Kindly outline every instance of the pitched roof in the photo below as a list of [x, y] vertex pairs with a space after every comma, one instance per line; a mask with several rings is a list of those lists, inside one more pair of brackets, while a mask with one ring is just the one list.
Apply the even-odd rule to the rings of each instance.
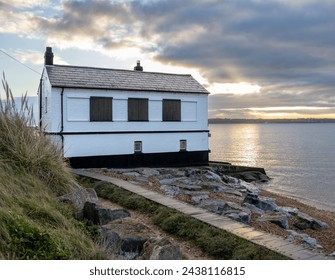
[[129, 90], [146, 91], [175, 92], [208, 94], [209, 92], [190, 75], [172, 74], [138, 71], [89, 67], [85, 67], [61, 65], [46, 65], [47, 74], [53, 87], [77, 88], [96, 89]]

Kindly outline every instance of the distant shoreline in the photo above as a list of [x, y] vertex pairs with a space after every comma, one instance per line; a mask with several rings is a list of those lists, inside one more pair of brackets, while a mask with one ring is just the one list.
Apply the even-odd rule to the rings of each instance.
[[259, 119], [229, 119], [213, 118], [215, 119], [210, 119], [208, 120], [209, 124], [253, 124], [274, 123], [335, 123], [335, 119], [315, 119], [311, 118], [307, 119]]

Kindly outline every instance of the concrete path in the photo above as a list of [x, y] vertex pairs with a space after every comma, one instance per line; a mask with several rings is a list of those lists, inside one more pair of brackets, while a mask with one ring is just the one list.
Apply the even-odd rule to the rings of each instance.
[[88, 170], [77, 169], [73, 169], [73, 173], [84, 176], [111, 183], [119, 187], [134, 193], [160, 204], [177, 210], [192, 217], [208, 224], [227, 231], [238, 236], [248, 240], [254, 243], [280, 253], [290, 258], [300, 260], [332, 260], [335, 258], [319, 253], [315, 252], [310, 249], [298, 244], [295, 244], [279, 236], [260, 231], [250, 226], [233, 220], [229, 218], [212, 213], [206, 210], [166, 196], [126, 181], [95, 173]]

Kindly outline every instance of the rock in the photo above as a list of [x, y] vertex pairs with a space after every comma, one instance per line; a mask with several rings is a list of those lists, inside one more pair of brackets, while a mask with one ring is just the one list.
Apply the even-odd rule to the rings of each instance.
[[231, 190], [229, 189], [227, 190], [222, 191], [226, 194], [236, 196], [240, 198], [244, 195], [239, 191], [237, 190]]
[[257, 171], [246, 171], [242, 172], [234, 173], [233, 176], [239, 179], [243, 180], [247, 182], [267, 182], [271, 179], [269, 177], [261, 172]]
[[173, 197], [179, 194], [180, 192], [180, 188], [176, 186], [164, 185], [163, 184], [160, 188], [160, 190], [164, 191], [166, 195]]
[[265, 212], [265, 211], [259, 208], [254, 205], [247, 203], [243, 203], [243, 206], [248, 208], [252, 213], [263, 215]]
[[236, 221], [241, 222], [247, 224], [249, 224], [251, 220], [251, 214], [252, 213], [248, 212], [241, 211], [237, 213], [232, 213], [226, 214], [224, 215]]
[[83, 212], [84, 206], [86, 202], [97, 203], [98, 203], [99, 200], [97, 195], [94, 189], [84, 188], [79, 185], [80, 184], [74, 183], [73, 185], [74, 191], [71, 193], [58, 197], [58, 202], [68, 203], [72, 204], [75, 207], [76, 211], [76, 218], [80, 220], [84, 219], [83, 218]]
[[120, 254], [121, 252], [121, 246], [122, 242], [121, 238], [117, 233], [112, 230], [107, 228], [101, 227], [99, 230], [101, 238], [100, 237], [100, 242], [99, 242], [102, 248], [104, 248], [105, 251], [116, 254]]
[[223, 206], [223, 210], [222, 215], [229, 217], [237, 221], [249, 224], [251, 220], [251, 211], [247, 208], [241, 206], [235, 203], [231, 202], [225, 202], [227, 203]]
[[162, 185], [175, 185], [175, 184], [178, 179], [176, 178], [168, 178], [160, 180], [159, 179], [159, 183]]
[[267, 221], [275, 224], [285, 229], [289, 228], [287, 215], [276, 212], [267, 212], [257, 219], [257, 221], [261, 222], [265, 222]]
[[209, 195], [207, 194], [204, 194], [200, 195], [192, 196], [191, 200], [197, 203], [198, 203], [203, 200], [205, 200], [209, 198]]
[[207, 170], [206, 170], [202, 176], [205, 180], [218, 182], [221, 183], [223, 182], [220, 176], [217, 174], [211, 171]]
[[222, 214], [224, 210], [224, 205], [225, 207], [226, 203], [224, 200], [204, 200], [206, 201], [201, 201], [199, 204], [200, 207], [208, 210], [212, 212], [220, 215]]
[[179, 246], [177, 245], [172, 244], [170, 240], [167, 238], [165, 238], [158, 240], [151, 238], [144, 245], [142, 259], [151, 260], [181, 260], [182, 258], [182, 254]]
[[97, 225], [103, 225], [108, 223], [111, 221], [128, 217], [130, 217], [130, 214], [128, 210], [122, 209], [113, 210], [111, 209], [101, 207], [95, 203], [90, 202], [86, 202], [84, 206], [83, 213], [83, 218], [89, 222], [89, 223]]
[[300, 238], [306, 243], [310, 246], [314, 248], [321, 249], [322, 247], [322, 246], [318, 244], [315, 238], [313, 238], [306, 234], [300, 234], [293, 230], [287, 230], [291, 235], [293, 237], [293, 241], [296, 238]]
[[276, 211], [284, 214], [288, 216], [288, 217], [292, 216], [296, 216], [298, 214], [299, 210], [297, 208], [289, 207], [282, 207], [278, 206], [275, 210]]
[[323, 230], [328, 228], [329, 227], [326, 223], [316, 219], [304, 213], [301, 213], [299, 212], [294, 223], [294, 226], [302, 230], [308, 229], [319, 230]]
[[[119, 250], [124, 256], [126, 252], [136, 253], [137, 256], [142, 252], [144, 244], [148, 239], [155, 236], [154, 232], [149, 228], [141, 223], [138, 222], [130, 218], [122, 219], [113, 221], [103, 226], [103, 231], [107, 232], [118, 242], [119, 246]], [[117, 235], [120, 239], [115, 236]]]
[[137, 172], [133, 171], [128, 171], [130, 172], [126, 172], [122, 173], [122, 175], [130, 177], [138, 177], [142, 175]]
[[243, 202], [255, 205], [256, 207], [261, 209], [265, 211], [271, 210], [275, 210], [278, 206], [277, 207], [276, 201], [270, 198], [262, 197], [264, 198], [256, 197], [254, 196], [256, 195], [247, 194]]
[[160, 173], [157, 169], [149, 168], [145, 168], [141, 170], [140, 173], [144, 176], [148, 177], [155, 176], [159, 176], [160, 174]]
[[221, 179], [224, 183], [231, 184], [235, 185], [239, 183], [239, 179], [236, 178], [231, 176], [225, 175], [221, 175]]
[[185, 193], [189, 191], [190, 192], [197, 192], [202, 190], [202, 187], [201, 186], [193, 185], [179, 185], [179, 188], [184, 191], [185, 191]]

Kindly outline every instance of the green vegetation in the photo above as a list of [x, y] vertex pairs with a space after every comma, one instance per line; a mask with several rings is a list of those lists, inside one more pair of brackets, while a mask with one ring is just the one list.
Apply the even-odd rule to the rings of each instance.
[[22, 103], [21, 107], [16, 107], [12, 93], [4, 77], [2, 81], [6, 96], [5, 100], [0, 100], [0, 259], [99, 259], [104, 257], [100, 249], [86, 233], [86, 228], [79, 222], [75, 220], [73, 210], [70, 206], [57, 203], [57, 197], [71, 191], [71, 186], [74, 180], [73, 176], [63, 159], [60, 150], [50, 143], [48, 139], [34, 128], [32, 109], [27, 106], [27, 95], [22, 97]]
[[238, 237], [223, 230], [214, 227], [183, 214], [173, 209], [159, 205], [142, 197], [122, 189], [112, 184], [104, 182], [99, 182], [84, 177], [80, 177], [81, 184], [92, 187], [93, 186], [99, 196], [109, 200], [131, 210], [135, 210], [141, 213], [150, 215], [153, 222], [167, 232], [187, 240], [191, 241], [205, 252], [217, 259], [262, 259], [266, 260], [273, 259], [288, 259], [279, 254]]

